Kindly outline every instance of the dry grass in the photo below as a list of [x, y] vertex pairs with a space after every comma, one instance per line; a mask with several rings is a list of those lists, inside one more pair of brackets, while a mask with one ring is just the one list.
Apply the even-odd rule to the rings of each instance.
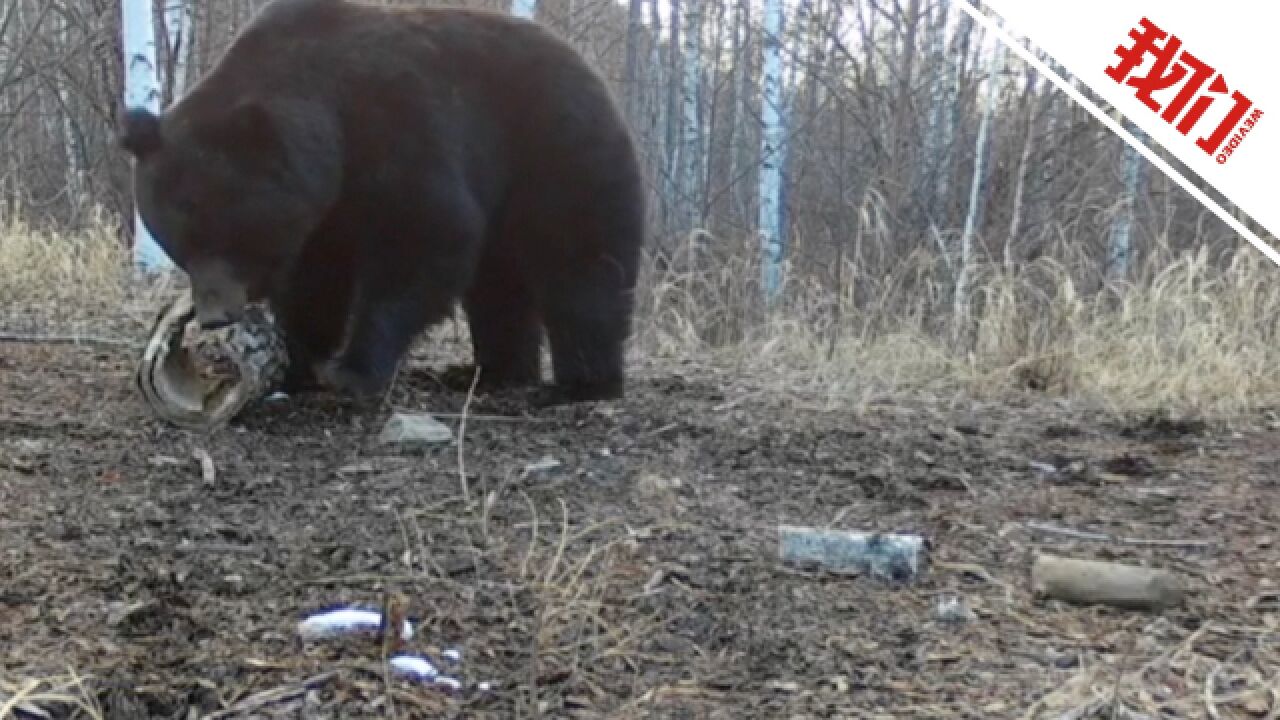
[[[1223, 416], [1271, 403], [1280, 397], [1279, 286], [1270, 280], [1275, 269], [1247, 245], [1214, 260], [1204, 248], [1189, 252], [1148, 252], [1124, 292], [1100, 288], [1095, 260], [1067, 245], [1027, 265], [979, 264], [973, 268], [971, 302], [963, 332], [956, 332], [948, 260], [932, 248], [892, 258], [868, 211], [864, 229], [856, 229], [839, 267], [791, 276], [782, 301], [767, 310], [759, 301], [759, 274], [751, 247], [695, 232], [670, 262], [649, 261], [644, 268], [635, 352], [664, 360], [698, 360], [729, 368], [767, 390], [819, 399], [838, 407], [906, 393], [1000, 399], [1029, 392], [1073, 399], [1116, 413], [1153, 412]], [[142, 289], [131, 274], [114, 225], [105, 219], [73, 238], [34, 230], [9, 212], [0, 216], [0, 308], [0, 331], [31, 325], [34, 314], [55, 331], [66, 332], [65, 324], [127, 314], [135, 326], [149, 317], [153, 288]]]
[[695, 356], [728, 365], [780, 391], [823, 397], [835, 404], [859, 403], [907, 392], [999, 400], [1028, 393], [1073, 399], [1115, 414], [1161, 412], [1224, 417], [1280, 400], [1280, 333], [1277, 328], [1280, 288], [1274, 282], [1275, 268], [1249, 246], [1243, 246], [1215, 264], [1204, 247], [1188, 253], [1153, 253], [1133, 274], [1136, 280], [1122, 290], [1103, 286], [1080, 266], [1045, 258], [1020, 266], [981, 264], [973, 267], [972, 294], [962, 332], [957, 331], [946, 263], [936, 253], [916, 252], [896, 264], [895, 273], [881, 274], [861, 270], [852, 258], [823, 278], [793, 282], [773, 312], [764, 313], [755, 301], [758, 270], [751, 261], [733, 255], [697, 270], [648, 267], [641, 352], [671, 358]]
[[1122, 641], [1131, 647], [1118, 664], [1098, 661], [1083, 664], [1082, 670], [1061, 687], [1036, 702], [1022, 716], [1026, 718], [1132, 719], [1165, 717], [1248, 718], [1280, 718], [1280, 647], [1274, 630], [1210, 622], [1191, 632], [1162, 618], [1149, 623]]
[[12, 310], [38, 308], [40, 312], [60, 317], [69, 312], [86, 315], [100, 315], [118, 312], [128, 293], [127, 250], [120, 241], [116, 227], [101, 219], [82, 235], [70, 237], [36, 229], [25, 223], [19, 213], [0, 210], [0, 301], [0, 306]]
[[57, 710], [64, 717], [69, 711], [78, 717], [100, 720], [105, 716], [94, 693], [82, 677], [72, 673], [66, 676], [41, 679], [28, 679], [18, 682], [11, 682], [0, 676], [0, 718], [21, 717], [52, 718]]

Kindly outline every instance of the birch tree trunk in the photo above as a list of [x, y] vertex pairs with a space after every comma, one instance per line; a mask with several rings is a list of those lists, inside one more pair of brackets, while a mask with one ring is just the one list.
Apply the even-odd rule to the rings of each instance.
[[166, 95], [168, 102], [172, 102], [183, 94], [186, 88], [188, 67], [191, 56], [192, 24], [193, 20], [191, 8], [187, 0], [167, 0], [163, 16], [168, 44], [167, 58], [168, 66], [166, 76]]
[[948, 0], [943, 0], [938, 9], [938, 19], [931, 24], [929, 44], [932, 61], [930, 68], [930, 113], [928, 122], [929, 132], [925, 140], [924, 179], [924, 204], [926, 219], [936, 227], [945, 226], [947, 222], [946, 203], [948, 182], [951, 170], [950, 162], [956, 86], [956, 71], [949, 59], [946, 29], [949, 10]]
[[973, 237], [976, 230], [977, 219], [981, 212], [983, 199], [981, 191], [984, 172], [984, 159], [988, 154], [990, 127], [999, 85], [999, 79], [1003, 69], [1006, 49], [1002, 43], [997, 42], [987, 85], [987, 96], [976, 142], [974, 160], [974, 170], [965, 225], [961, 236], [954, 297], [954, 330], [959, 334], [968, 316], [968, 287], [972, 256]]
[[782, 150], [785, 140], [782, 45], [783, 15], [782, 0], [764, 0], [763, 15], [762, 139], [759, 187], [759, 230], [762, 252], [762, 287], [766, 302], [771, 304], [776, 300], [781, 281], [783, 253], [781, 191]]
[[1017, 168], [1015, 169], [1016, 176], [1009, 231], [1004, 247], [1003, 262], [1007, 269], [1012, 266], [1012, 246], [1016, 241], [1020, 228], [1027, 172], [1035, 134], [1035, 126], [1038, 113], [1038, 105], [1036, 92], [1037, 76], [1035, 70], [1030, 68], [1027, 77], [1027, 87], [1024, 97], [1025, 104], [1027, 109], [1024, 141]]
[[683, 0], [669, 0], [667, 71], [665, 76], [667, 95], [665, 105], [665, 153], [663, 157], [662, 186], [666, 209], [666, 220], [669, 227], [681, 227], [680, 208], [681, 208], [679, 174], [680, 142], [679, 132], [682, 113], [680, 102], [681, 86], [679, 80], [682, 76], [682, 48], [681, 43], [683, 19]]
[[512, 0], [511, 13], [516, 16], [528, 19], [532, 19], [536, 16], [537, 0]]
[[[121, 0], [122, 24], [122, 41], [125, 79], [124, 106], [131, 108], [144, 108], [159, 113], [161, 97], [156, 64], [156, 41], [151, 0]], [[171, 268], [172, 262], [155, 241], [134, 208], [134, 261], [146, 272]]]
[[[1123, 282], [1128, 276], [1132, 247], [1132, 230], [1134, 223], [1136, 200], [1142, 180], [1144, 160], [1141, 154], [1133, 147], [1126, 143], [1122, 154], [1123, 168], [1123, 189], [1120, 197], [1119, 208], [1111, 227], [1106, 271], [1107, 281], [1114, 283]], [[1139, 142], [1145, 142], [1147, 136], [1130, 123], [1126, 123], [1131, 131]]]
[[743, 14], [742, 4], [739, 0], [731, 5], [733, 9], [731, 23], [729, 81], [729, 97], [726, 103], [726, 117], [724, 123], [724, 155], [725, 181], [734, 184], [726, 188], [730, 191], [728, 206], [730, 213], [734, 210], [732, 189], [737, 186], [738, 158], [739, 118], [741, 114], [739, 107], [743, 97], [744, 77], [746, 73], [741, 52], [743, 42], [741, 21]]
[[640, 104], [639, 69], [640, 38], [643, 21], [643, 7], [642, 0], [629, 0], [626, 36], [625, 73], [625, 109], [627, 116], [632, 123], [638, 125], [638, 111]]
[[747, 61], [746, 50], [749, 46], [751, 4], [749, 0], [738, 0], [735, 21], [734, 46], [734, 66], [732, 118], [728, 124], [729, 138], [728, 144], [730, 165], [727, 180], [733, 184], [734, 209], [740, 213], [739, 217], [748, 217], [751, 203], [751, 188], [745, 177], [739, 180], [744, 168], [751, 166], [753, 153], [745, 132], [745, 118], [749, 116], [748, 84], [751, 64]]
[[[78, 209], [88, 194], [88, 175], [86, 171], [85, 152], [83, 137], [76, 124], [75, 116], [73, 112], [75, 92], [69, 84], [65, 73], [56, 73], [54, 87], [57, 99], [67, 171], [67, 188], [73, 210]], [[73, 43], [70, 24], [64, 21], [63, 30], [59, 33], [63, 52], [69, 53]]]
[[698, 189], [701, 185], [701, 163], [703, 158], [699, 106], [702, 67], [701, 46], [702, 0], [684, 0], [685, 4], [683, 39], [683, 70], [681, 98], [681, 133], [677, 182], [678, 204], [682, 228], [691, 227], [698, 222], [699, 214]]
[[700, 106], [703, 117], [699, 124], [699, 161], [695, 210], [698, 226], [704, 226], [707, 222], [714, 196], [712, 184], [718, 158], [716, 139], [721, 136], [718, 98], [727, 74], [732, 83], [732, 67], [726, 68], [724, 53], [726, 31], [731, 21], [729, 13], [729, 3], [719, 0], [714, 3], [714, 15], [704, 8], [704, 24], [710, 22], [714, 30], [705, 64], [706, 69], [702, 80], [703, 88]]

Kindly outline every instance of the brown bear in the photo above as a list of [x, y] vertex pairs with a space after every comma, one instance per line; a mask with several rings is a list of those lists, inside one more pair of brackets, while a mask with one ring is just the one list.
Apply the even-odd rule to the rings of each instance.
[[[163, 115], [130, 108], [122, 116], [121, 144], [134, 158], [134, 194], [139, 214], [162, 248], [190, 278], [199, 321], [209, 328], [236, 322], [247, 304], [265, 300], [280, 322], [290, 352], [290, 389], [320, 385], [367, 400], [385, 389], [411, 343], [422, 331], [448, 317], [459, 300], [466, 313], [482, 387], [538, 386], [543, 329], [548, 339], [555, 380], [539, 400], [547, 404], [618, 398], [624, 391], [624, 346], [632, 330], [633, 295], [645, 232], [644, 186], [633, 139], [604, 81], [570, 46], [538, 24], [500, 13], [450, 8], [406, 8], [333, 0], [274, 0], [251, 18], [213, 69]], [[472, 365], [454, 366], [446, 376], [470, 382]]]

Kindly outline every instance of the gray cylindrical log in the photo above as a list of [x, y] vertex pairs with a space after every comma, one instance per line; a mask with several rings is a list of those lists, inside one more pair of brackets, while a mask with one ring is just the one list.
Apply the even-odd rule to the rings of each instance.
[[1032, 569], [1032, 589], [1041, 595], [1080, 605], [1108, 605], [1123, 609], [1156, 612], [1181, 605], [1186, 597], [1186, 588], [1177, 576], [1164, 570], [1115, 563], [1059, 557], [1044, 554], [1037, 556]]
[[266, 307], [251, 306], [239, 323], [213, 331], [202, 331], [196, 326], [194, 305], [189, 294], [183, 294], [164, 306], [157, 315], [135, 373], [136, 385], [151, 408], [159, 416], [179, 426], [195, 429], [210, 429], [229, 422], [248, 406], [276, 388], [283, 377], [288, 361], [284, 341]]

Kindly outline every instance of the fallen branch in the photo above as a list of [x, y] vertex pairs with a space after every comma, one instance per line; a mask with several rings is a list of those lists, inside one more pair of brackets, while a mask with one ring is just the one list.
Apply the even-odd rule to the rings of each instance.
[[481, 369], [478, 364], [474, 370], [471, 384], [462, 409], [457, 446], [457, 465], [464, 502], [470, 503], [469, 484], [467, 478], [465, 466], [465, 436], [469, 411], [480, 377]]
[[1137, 546], [1198, 549], [1212, 547], [1214, 542], [1206, 540], [1172, 540], [1129, 538], [1102, 533], [1082, 531], [1033, 522], [1028, 522], [1025, 526], [1032, 530], [1044, 533], [1077, 539]]

